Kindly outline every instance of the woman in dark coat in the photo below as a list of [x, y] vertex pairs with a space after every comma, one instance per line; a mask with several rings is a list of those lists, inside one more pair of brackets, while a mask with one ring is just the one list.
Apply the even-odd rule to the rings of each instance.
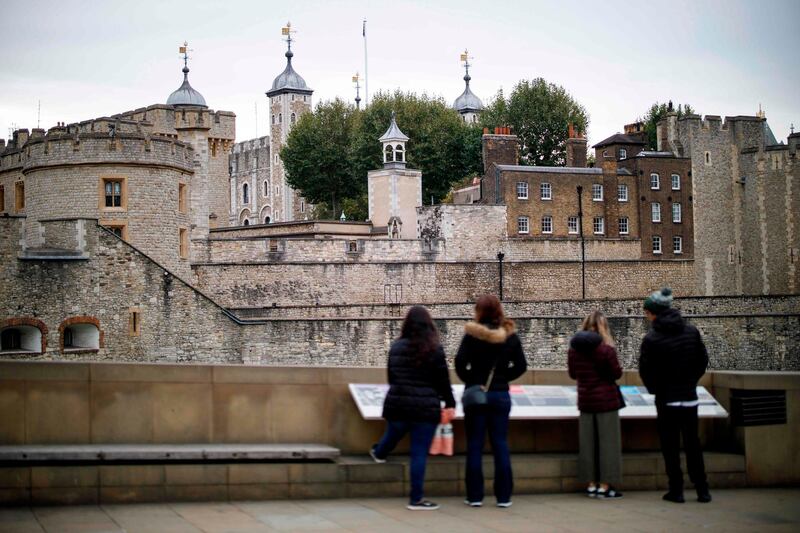
[[509, 382], [521, 376], [527, 368], [526, 360], [512, 321], [505, 318], [499, 299], [492, 295], [483, 295], [476, 303], [474, 320], [466, 323], [465, 332], [455, 362], [457, 374], [467, 387], [481, 384], [487, 391], [488, 404], [471, 406], [465, 409], [465, 424], [467, 440], [466, 482], [467, 496], [465, 503], [474, 507], [481, 507], [484, 494], [484, 480], [482, 472], [482, 452], [487, 428], [494, 457], [495, 470], [494, 491], [498, 507], [511, 507], [513, 480], [507, 436], [511, 402], [509, 392]]
[[[390, 388], [384, 403], [383, 416], [387, 423], [386, 431], [380, 441], [370, 449], [370, 454], [376, 462], [382, 463], [406, 433], [410, 433], [410, 472], [411, 482], [410, 499], [407, 508], [411, 510], [438, 510], [438, 505], [423, 498], [423, 488], [427, 456], [437, 425], [441, 419], [453, 419], [455, 404], [443, 349], [439, 341], [438, 332], [427, 310], [421, 306], [414, 306], [408, 312], [403, 323], [401, 337], [394, 342], [389, 350], [388, 381]], [[445, 403], [444, 413], [441, 407], [441, 400]]]
[[587, 495], [591, 497], [617, 498], [623, 495], [612, 486], [621, 481], [621, 442], [618, 410], [624, 407], [616, 380], [623, 376], [606, 317], [599, 311], [594, 311], [584, 320], [581, 331], [572, 338], [568, 355], [568, 369], [570, 377], [577, 380], [578, 406], [580, 412], [579, 425], [579, 481], [587, 483]]

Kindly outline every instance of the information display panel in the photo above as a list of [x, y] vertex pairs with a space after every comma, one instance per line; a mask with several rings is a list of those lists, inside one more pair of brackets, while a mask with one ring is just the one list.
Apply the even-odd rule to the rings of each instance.
[[[576, 418], [580, 415], [577, 406], [577, 391], [575, 386], [511, 385], [510, 390], [512, 405], [510, 419], [553, 419]], [[389, 388], [388, 384], [348, 384], [351, 394], [363, 418], [369, 420], [381, 419], [383, 403]], [[648, 393], [644, 387], [632, 386], [620, 386], [626, 405], [620, 412], [620, 418], [656, 418], [654, 396]], [[728, 416], [727, 412], [704, 387], [696, 387], [699, 401], [698, 416], [706, 418], [723, 418]], [[456, 411], [456, 418], [463, 418], [463, 410], [460, 401], [464, 388], [462, 384], [452, 385], [457, 404]]]

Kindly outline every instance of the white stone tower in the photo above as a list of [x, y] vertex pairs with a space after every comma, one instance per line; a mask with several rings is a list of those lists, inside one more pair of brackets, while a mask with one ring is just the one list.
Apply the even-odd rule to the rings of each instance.
[[406, 169], [406, 143], [409, 139], [397, 126], [395, 114], [393, 111], [389, 128], [379, 140], [383, 148], [383, 169], [368, 172], [368, 200], [369, 218], [375, 228], [385, 229], [389, 238], [416, 239], [417, 216], [416, 208], [422, 205], [421, 178], [421, 171]]
[[462, 117], [465, 122], [470, 123], [478, 123], [479, 115], [483, 109], [483, 105], [481, 101], [476, 95], [471, 92], [470, 85], [471, 78], [469, 72], [469, 60], [468, 51], [466, 50], [461, 55], [461, 61], [464, 63], [465, 73], [464, 79], [465, 83], [465, 88], [463, 92], [455, 101], [453, 107]]
[[292, 63], [293, 53], [291, 49], [291, 23], [287, 24], [281, 31], [286, 38], [288, 48], [286, 54], [287, 64], [284, 70], [274, 81], [270, 90], [266, 92], [269, 101], [270, 117], [270, 172], [271, 176], [270, 183], [273, 188], [273, 222], [282, 222], [306, 219], [309, 213], [309, 207], [301, 196], [286, 183], [284, 168], [279, 155], [289, 132], [302, 114], [311, 111], [313, 90], [308, 87], [302, 77], [293, 70]]

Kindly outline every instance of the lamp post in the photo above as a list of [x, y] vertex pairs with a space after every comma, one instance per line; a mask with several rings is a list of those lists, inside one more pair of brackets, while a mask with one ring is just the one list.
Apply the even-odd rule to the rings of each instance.
[[498, 252], [497, 257], [499, 264], [499, 298], [502, 302], [503, 298], [503, 266], [504, 252]]
[[582, 299], [586, 299], [585, 276], [585, 242], [583, 224], [582, 195], [583, 187], [579, 185], [576, 187], [578, 199], [578, 218], [579, 232], [581, 243], [581, 281]]

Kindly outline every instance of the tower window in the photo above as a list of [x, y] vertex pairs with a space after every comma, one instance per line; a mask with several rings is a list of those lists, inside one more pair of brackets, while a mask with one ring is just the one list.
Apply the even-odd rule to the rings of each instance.
[[619, 220], [619, 234], [621, 235], [625, 235], [629, 234], [629, 221], [628, 217], [620, 217]]
[[542, 233], [547, 234], [551, 234], [553, 229], [552, 226], [552, 216], [543, 216], [541, 222], [541, 227]]
[[178, 211], [181, 213], [187, 213], [187, 208], [188, 204], [187, 199], [187, 185], [184, 183], [178, 183]]
[[102, 194], [100, 204], [101, 209], [108, 210], [123, 210], [127, 208], [126, 188], [126, 180], [123, 178], [104, 178], [101, 180]]
[[385, 147], [384, 152], [384, 162], [390, 162], [394, 161], [394, 151], [392, 147], [392, 146], [387, 144]]
[[627, 202], [628, 200], [628, 186], [624, 184], [620, 184], [619, 186], [618, 184], [618, 201], [623, 202]]
[[517, 198], [525, 200], [528, 199], [528, 182], [517, 182], [516, 186]]
[[15, 211], [19, 212], [25, 209], [25, 191], [24, 182], [20, 181], [15, 183]]
[[706, 151], [705, 154], [705, 164], [707, 165], [711, 165], [710, 151]]
[[655, 202], [651, 204], [651, 221], [654, 223], [661, 223], [661, 207], [660, 203]]
[[569, 217], [568, 218], [567, 225], [569, 235], [570, 234], [577, 234], [578, 232], [578, 217], [576, 216], [571, 216]]
[[129, 308], [129, 336], [140, 336], [141, 332], [141, 313], [140, 309], [136, 307]]
[[269, 196], [269, 183], [266, 179], [263, 183], [263, 194], [265, 197]]
[[188, 230], [185, 228], [179, 228], [179, 255], [181, 259], [187, 259], [189, 252], [189, 245]]
[[293, 126], [295, 124], [296, 120], [296, 114], [294, 113], [292, 113], [290, 117], [290, 122]]
[[242, 192], [243, 204], [248, 204], [249, 202], [249, 191], [248, 184], [244, 183], [242, 187]]
[[526, 216], [521, 216], [517, 218], [518, 226], [518, 234], [529, 234], [529, 218]]
[[662, 252], [662, 246], [661, 237], [659, 236], [653, 236], [652, 239], [652, 253], [655, 254], [661, 254]]
[[604, 221], [604, 217], [593, 217], [593, 234], [601, 235], [605, 233]]
[[660, 188], [660, 178], [659, 174], [655, 173], [651, 173], [650, 178], [650, 186], [651, 190], [659, 190]]
[[603, 185], [601, 184], [593, 184], [592, 187], [592, 200], [595, 201], [603, 201]]
[[4, 212], [5, 210], [5, 188], [2, 186], [0, 186], [0, 212]]
[[402, 144], [397, 144], [395, 148], [395, 160], [399, 162], [404, 162], [404, 148]]
[[278, 118], [278, 123], [281, 124], [282, 124], [282, 113], [279, 113]]

